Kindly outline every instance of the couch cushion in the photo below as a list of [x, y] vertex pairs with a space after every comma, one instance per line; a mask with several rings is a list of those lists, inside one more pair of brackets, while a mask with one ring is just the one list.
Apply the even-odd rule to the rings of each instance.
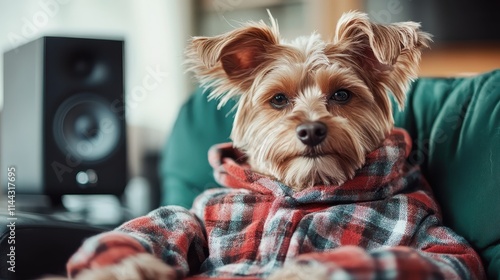
[[416, 81], [408, 93], [407, 105], [404, 112], [395, 112], [396, 125], [406, 128], [414, 140], [414, 147], [409, 160], [422, 166], [423, 172], [430, 183], [442, 208], [444, 223], [452, 228], [472, 243], [488, 265], [486, 269], [490, 278], [500, 279], [500, 71], [497, 70], [474, 77], [462, 78], [423, 78]]
[[217, 110], [218, 101], [214, 100], [207, 102], [208, 93], [204, 93], [202, 89], [197, 89], [180, 111], [170, 136], [163, 151], [162, 160], [160, 166], [160, 178], [162, 178], [162, 205], [178, 205], [190, 208], [194, 198], [204, 190], [218, 186], [213, 177], [213, 173], [207, 158], [209, 148], [214, 144], [231, 141], [229, 137], [232, 125], [234, 114], [229, 114], [235, 103], [231, 101], [222, 108]]

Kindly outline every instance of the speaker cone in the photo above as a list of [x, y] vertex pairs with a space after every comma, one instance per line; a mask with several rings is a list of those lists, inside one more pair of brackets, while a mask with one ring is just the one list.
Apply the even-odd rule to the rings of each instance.
[[59, 149], [63, 152], [74, 158], [83, 162], [95, 162], [103, 160], [112, 154], [117, 148], [120, 139], [121, 131], [120, 121], [115, 113], [111, 110], [111, 106], [109, 102], [103, 98], [97, 95], [89, 93], [80, 93], [73, 96], [64, 101], [58, 109], [54, 117], [53, 131], [55, 140]]

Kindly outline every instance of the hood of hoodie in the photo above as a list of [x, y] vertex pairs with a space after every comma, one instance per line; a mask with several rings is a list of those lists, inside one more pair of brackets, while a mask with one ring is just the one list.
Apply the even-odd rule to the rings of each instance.
[[418, 167], [409, 167], [406, 160], [411, 150], [411, 138], [405, 130], [395, 128], [386, 138], [377, 149], [367, 154], [365, 164], [357, 170], [355, 176], [341, 185], [318, 185], [296, 192], [286, 185], [272, 177], [252, 171], [251, 167], [244, 161], [245, 154], [232, 146], [232, 143], [224, 143], [213, 146], [209, 152], [209, 161], [214, 170], [214, 177], [218, 183], [228, 188], [241, 189], [262, 194], [285, 198], [300, 204], [311, 203], [344, 203], [358, 201], [368, 201], [384, 199], [397, 193], [404, 192], [406, 184], [399, 182], [403, 174], [407, 177], [414, 173], [417, 177], [421, 175], [418, 171]]

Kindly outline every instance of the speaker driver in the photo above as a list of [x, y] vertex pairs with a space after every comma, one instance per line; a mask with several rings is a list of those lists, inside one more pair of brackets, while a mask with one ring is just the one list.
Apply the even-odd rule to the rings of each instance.
[[81, 93], [73, 96], [64, 101], [58, 109], [54, 117], [53, 129], [54, 137], [58, 147], [63, 153], [67, 153], [74, 158], [86, 162], [97, 162], [105, 159], [111, 155], [118, 148], [121, 132], [120, 122], [117, 116], [111, 109], [112, 108], [109, 102], [103, 98], [97, 95], [89, 93]]

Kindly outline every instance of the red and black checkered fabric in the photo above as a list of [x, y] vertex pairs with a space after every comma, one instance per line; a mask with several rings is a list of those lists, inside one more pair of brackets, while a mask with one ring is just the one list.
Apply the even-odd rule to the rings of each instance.
[[[403, 130], [395, 129], [379, 148], [367, 155], [366, 164], [358, 171], [353, 179], [340, 186], [316, 186], [297, 192], [272, 178], [253, 172], [249, 167], [223, 155], [243, 156], [228, 144], [218, 145], [211, 149], [209, 156], [216, 178], [225, 188], [207, 190], [197, 198], [191, 210], [173, 206], [159, 208], [148, 215], [131, 221], [111, 232], [89, 239], [68, 263], [69, 273], [75, 274], [82, 269], [116, 262], [121, 249], [124, 256], [143, 251], [151, 252], [175, 268], [180, 278], [189, 275], [198, 274], [208, 277], [229, 277], [242, 276], [265, 277], [287, 264], [316, 265], [329, 273], [331, 279], [437, 279], [484, 279], [484, 271], [479, 257], [466, 241], [441, 223], [440, 213], [430, 190], [418, 167], [409, 165], [406, 160], [411, 147], [409, 135]], [[117, 242], [112, 240], [129, 240], [129, 242]]]

